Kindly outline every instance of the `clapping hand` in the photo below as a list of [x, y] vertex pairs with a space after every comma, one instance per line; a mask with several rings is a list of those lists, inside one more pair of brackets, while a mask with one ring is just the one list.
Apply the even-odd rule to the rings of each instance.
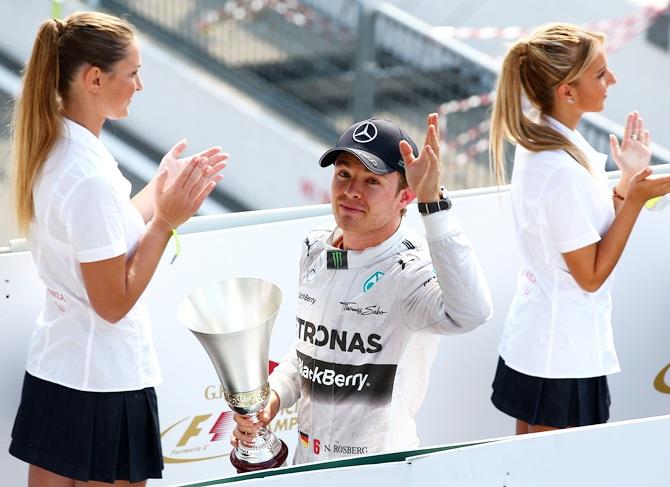
[[630, 184], [626, 198], [626, 201], [631, 203], [641, 208], [644, 203], [650, 199], [662, 196], [670, 192], [670, 175], [661, 175], [653, 176], [651, 167], [646, 167], [633, 176], [630, 180]]
[[195, 155], [187, 157], [180, 157], [187, 147], [187, 143], [186, 139], [182, 139], [168, 151], [162, 159], [158, 171], [159, 175], [163, 169], [167, 171], [167, 176], [166, 185], [169, 186], [173, 183], [179, 173], [187, 162], [194, 158], [200, 158], [204, 159], [204, 166], [210, 166], [212, 177], [218, 174], [220, 170], [224, 168], [229, 156], [227, 153], [221, 152], [221, 148], [217, 146], [211, 147]]
[[612, 157], [621, 171], [621, 178], [616, 188], [618, 193], [625, 197], [628, 191], [630, 185], [631, 179], [643, 169], [649, 165], [651, 157], [651, 148], [650, 150], [651, 137], [649, 131], [644, 128], [643, 121], [638, 112], [632, 112], [628, 116], [624, 132], [624, 136], [620, 146], [616, 136], [610, 133], [610, 144]]

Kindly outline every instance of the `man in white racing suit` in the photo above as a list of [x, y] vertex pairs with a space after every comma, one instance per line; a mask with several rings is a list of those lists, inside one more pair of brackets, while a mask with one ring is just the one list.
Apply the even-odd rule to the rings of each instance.
[[[437, 349], [436, 335], [464, 333], [486, 321], [491, 316], [491, 300], [487, 284], [475, 255], [457, 220], [450, 212], [451, 203], [440, 186], [439, 144], [436, 113], [428, 116], [428, 133], [421, 154], [409, 136], [392, 122], [375, 118], [354, 124], [341, 135], [335, 147], [322, 155], [320, 166], [335, 165], [332, 187], [332, 206], [337, 227], [313, 230], [305, 238], [301, 260], [296, 322], [297, 341], [270, 377], [271, 397], [261, 419], [267, 425], [281, 408], [292, 406], [300, 398], [298, 414], [298, 444], [293, 463], [299, 463], [413, 448], [419, 446], [414, 417], [424, 398], [428, 382], [429, 370]], [[425, 228], [425, 239], [401, 224], [406, 207], [416, 196]], [[237, 414], [233, 443], [254, 434], [258, 427]]]

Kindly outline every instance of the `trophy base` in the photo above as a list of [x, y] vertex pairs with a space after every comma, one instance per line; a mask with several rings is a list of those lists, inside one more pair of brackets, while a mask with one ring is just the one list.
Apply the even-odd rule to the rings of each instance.
[[261, 463], [251, 463], [239, 459], [235, 454], [235, 449], [232, 450], [230, 454], [230, 459], [231, 463], [238, 473], [248, 473], [268, 469], [281, 467], [286, 461], [288, 454], [288, 448], [282, 440], [278, 440], [281, 444], [280, 450], [278, 455], [272, 459]]

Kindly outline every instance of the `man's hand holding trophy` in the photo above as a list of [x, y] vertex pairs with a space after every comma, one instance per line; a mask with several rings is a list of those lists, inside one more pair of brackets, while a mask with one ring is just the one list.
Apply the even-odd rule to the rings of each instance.
[[[211, 359], [224, 389], [224, 398], [233, 412], [247, 416], [252, 422], [258, 422], [258, 414], [266, 405], [270, 394], [268, 364], [269, 346], [272, 328], [282, 300], [281, 290], [269, 281], [252, 278], [232, 278], [204, 286], [192, 292], [181, 304], [178, 311], [179, 318], [198, 339]], [[288, 446], [264, 426], [255, 438], [245, 442], [240, 442], [230, 455], [231, 462], [239, 473], [249, 472], [282, 466], [285, 462], [288, 454]]]

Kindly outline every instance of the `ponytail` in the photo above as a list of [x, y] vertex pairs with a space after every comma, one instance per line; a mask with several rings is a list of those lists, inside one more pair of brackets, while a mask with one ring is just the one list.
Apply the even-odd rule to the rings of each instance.
[[588, 160], [581, 150], [561, 133], [544, 122], [540, 115], [534, 121], [523, 111], [524, 96], [541, 115], [550, 113], [554, 106], [554, 94], [556, 86], [577, 80], [595, 56], [597, 42], [603, 42], [604, 36], [569, 24], [552, 24], [540, 30], [527, 39], [520, 40], [510, 48], [504, 59], [498, 81], [492, 115], [490, 135], [490, 157], [492, 169], [499, 185], [505, 183], [504, 141], [520, 145], [531, 152], [564, 150], [582, 166], [591, 171]]
[[87, 64], [98, 67], [106, 72], [112, 71], [114, 64], [126, 57], [128, 44], [134, 39], [134, 31], [131, 25], [123, 19], [97, 12], [75, 13], [63, 21], [56, 19], [45, 21], [38, 30], [31, 55], [24, 71], [22, 88], [15, 105], [12, 123], [12, 162], [10, 174], [16, 217], [19, 229], [23, 234], [27, 231], [34, 214], [33, 187], [47, 158], [62, 130], [63, 122], [63, 106], [67, 103], [73, 81], [79, 68]]
[[61, 130], [62, 122], [61, 105], [58, 93], [59, 74], [58, 43], [63, 26], [60, 20], [48, 20], [42, 24], [37, 34], [30, 58], [24, 72], [22, 90], [16, 102], [12, 124], [13, 144], [10, 177], [19, 232], [25, 233], [33, 216], [34, 210], [32, 189], [38, 175]]

